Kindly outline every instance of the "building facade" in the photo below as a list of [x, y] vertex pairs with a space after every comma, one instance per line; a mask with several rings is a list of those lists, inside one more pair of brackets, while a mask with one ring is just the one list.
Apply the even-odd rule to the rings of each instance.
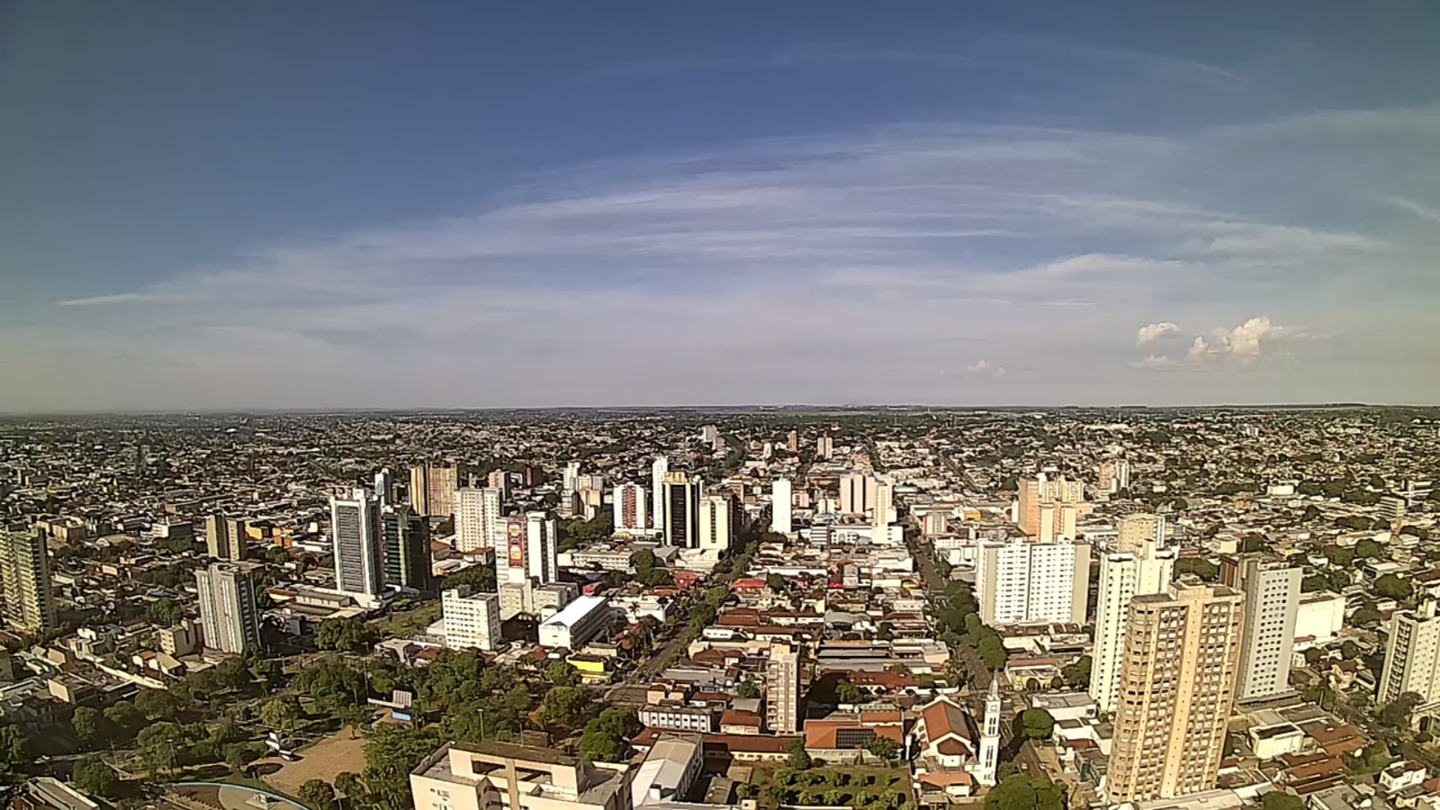
[[57, 622], [48, 557], [47, 537], [41, 532], [14, 532], [0, 530], [0, 583], [3, 587], [4, 613], [5, 623], [8, 628], [23, 633], [47, 634], [56, 628]]
[[495, 547], [500, 531], [502, 496], [500, 489], [487, 487], [483, 488], [468, 487], [457, 490], [454, 503], [455, 515], [455, 549], [464, 553]]
[[407, 506], [385, 508], [381, 516], [384, 540], [385, 587], [411, 589], [422, 592], [431, 590], [434, 583], [428, 520]]
[[1283, 561], [1258, 555], [1228, 558], [1222, 560], [1220, 582], [1243, 593], [1245, 600], [1245, 615], [1242, 632], [1240, 673], [1237, 688], [1237, 699], [1247, 700], [1274, 696], [1291, 691], [1289, 683], [1290, 664], [1296, 636], [1296, 626], [1302, 588], [1302, 570]]
[[1089, 544], [1074, 542], [1042, 543], [1016, 540], [1005, 543], [988, 543], [980, 546], [976, 555], [976, 593], [982, 620], [989, 625], [1041, 623], [1085, 623], [1087, 605], [1090, 551]]
[[244, 534], [231, 531], [231, 523], [223, 514], [213, 514], [206, 517], [206, 531], [207, 553], [211, 558], [225, 560], [244, 560], [247, 555], [247, 543]]
[[771, 492], [771, 530], [776, 533], [788, 535], [792, 532], [792, 484], [790, 480], [785, 478], [777, 478], [772, 481]]
[[647, 498], [645, 488], [636, 484], [628, 483], [616, 486], [612, 492], [613, 510], [613, 526], [616, 531], [635, 532], [648, 529], [650, 517], [647, 511]]
[[1106, 788], [1111, 804], [1174, 798], [1206, 791], [1215, 788], [1239, 671], [1244, 595], [1229, 588], [1177, 582], [1164, 593], [1136, 596], [1132, 601], [1127, 623], [1124, 655]]
[[721, 552], [728, 550], [732, 544], [734, 527], [734, 508], [732, 499], [727, 495], [704, 495], [700, 500], [700, 508], [698, 520], [699, 533], [697, 547], [703, 550]]
[[694, 478], [683, 472], [666, 472], [663, 486], [664, 498], [664, 544], [684, 548], [697, 548], [699, 543], [699, 506], [702, 483], [699, 478]]
[[1118, 696], [1121, 669], [1125, 647], [1125, 633], [1131, 601], [1137, 595], [1164, 593], [1173, 577], [1173, 566], [1177, 556], [1176, 549], [1162, 547], [1163, 520], [1155, 515], [1129, 515], [1120, 520], [1118, 537], [1110, 550], [1100, 555], [1100, 564], [1091, 678], [1089, 693], [1096, 702], [1099, 711], [1109, 713], [1114, 711]]
[[483, 593], [461, 596], [454, 588], [442, 592], [442, 614], [444, 623], [446, 647], [459, 650], [472, 649], [491, 651], [496, 650], [502, 638], [500, 595]]
[[196, 570], [196, 576], [203, 645], [207, 648], [229, 654], [242, 655], [248, 651], [262, 649], [261, 620], [256, 598], [257, 589], [256, 578], [259, 566], [251, 562], [214, 562], [208, 568]]
[[799, 652], [794, 648], [784, 644], [771, 645], [766, 671], [765, 696], [767, 728], [774, 734], [794, 734], [799, 730], [802, 715], [800, 714], [801, 676]]
[[1376, 704], [1381, 705], [1392, 702], [1408, 691], [1421, 695], [1421, 705], [1433, 703], [1440, 699], [1440, 618], [1435, 600], [1425, 599], [1415, 611], [1398, 611], [1391, 617], [1384, 664], [1376, 696]]
[[330, 501], [332, 545], [336, 590], [350, 596], [363, 604], [371, 604], [383, 589], [383, 576], [379, 513], [378, 501], [364, 488], [356, 488], [347, 496], [332, 496]]

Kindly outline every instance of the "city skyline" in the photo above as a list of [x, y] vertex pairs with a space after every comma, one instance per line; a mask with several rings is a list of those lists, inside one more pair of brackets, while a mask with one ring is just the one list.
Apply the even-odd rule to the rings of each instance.
[[1340, 2], [1174, 10], [1116, 2], [1110, 15], [1053, 4], [1033, 16], [983, 4], [920, 4], [901, 16], [856, 3], [668, 10], [380, 8], [361, 16], [321, 3], [300, 13], [151, 2], [118, 10], [21, 3], [6, 16], [13, 51], [0, 71], [0, 165], [12, 193], [0, 198], [0, 364], [7, 372], [0, 413], [854, 403], [944, 405], [1173, 405], [1353, 402], [1440, 403], [1436, 223], [1440, 224], [1438, 17], [1424, 7], [1377, 14]]

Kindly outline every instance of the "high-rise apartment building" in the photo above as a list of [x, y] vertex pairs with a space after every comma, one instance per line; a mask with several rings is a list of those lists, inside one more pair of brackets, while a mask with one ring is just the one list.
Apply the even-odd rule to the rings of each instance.
[[377, 499], [383, 508], [393, 505], [395, 501], [394, 496], [394, 483], [392, 471], [387, 466], [374, 475], [374, 491]]
[[636, 532], [647, 528], [650, 515], [647, 511], [647, 500], [645, 488], [637, 484], [627, 483], [615, 487], [612, 494], [613, 508], [613, 526], [616, 531]]
[[384, 574], [381, 559], [382, 540], [380, 536], [379, 503], [366, 489], [356, 488], [347, 496], [332, 496], [330, 500], [332, 545], [334, 561], [336, 589], [363, 604], [372, 604], [382, 591]]
[[766, 717], [768, 730], [777, 734], [794, 734], [799, 730], [801, 717], [799, 706], [801, 691], [801, 677], [799, 652], [787, 644], [772, 644], [766, 670]]
[[1020, 540], [1003, 543], [985, 543], [977, 550], [976, 592], [981, 618], [988, 625], [1043, 623], [1085, 623], [1087, 605], [1090, 545], [1079, 542], [1040, 543]]
[[455, 500], [455, 548], [462, 553], [469, 553], [484, 548], [493, 548], [498, 543], [501, 523], [502, 493], [498, 488], [465, 488], [457, 490]]
[[[1042, 525], [1042, 507], [1048, 505], [1060, 508], [1068, 505], [1077, 507], [1084, 503], [1084, 487], [1082, 482], [1067, 480], [1063, 475], [1052, 479], [1042, 472], [1033, 479], [1022, 479], [1019, 483], [1019, 490], [1016, 521], [1022, 532], [1033, 537], [1040, 537]], [[1041, 538], [1043, 542], [1049, 542], [1058, 536], [1073, 537], [1073, 528], [1068, 536], [1064, 532], [1066, 518], [1062, 508], [1057, 516], [1051, 515], [1051, 538]]]
[[5, 626], [17, 632], [43, 634], [55, 629], [57, 623], [48, 558], [47, 538], [43, 533], [36, 531], [21, 532], [0, 530], [0, 584], [3, 588]]
[[1437, 614], [1437, 603], [1432, 599], [1425, 599], [1415, 611], [1397, 611], [1390, 620], [1385, 659], [1376, 694], [1376, 703], [1380, 705], [1391, 703], [1407, 692], [1419, 694], [1423, 705], [1440, 701], [1440, 618]]
[[716, 494], [703, 496], [700, 500], [698, 523], [698, 541], [696, 547], [704, 550], [722, 553], [730, 548], [733, 538], [734, 505], [730, 495]]
[[508, 473], [502, 469], [497, 469], [492, 471], [487, 475], [486, 484], [488, 488], [496, 489], [500, 491], [502, 500], [508, 499], [510, 494], [510, 478]]
[[1134, 597], [1127, 621], [1125, 649], [1107, 780], [1108, 799], [1113, 804], [1174, 798], [1210, 790], [1216, 784], [1239, 668], [1244, 596], [1228, 587], [1184, 583], [1172, 585], [1168, 592]]
[[790, 534], [792, 530], [792, 484], [790, 480], [785, 478], [777, 478], [772, 481], [771, 504], [771, 530], [780, 534]]
[[381, 517], [384, 540], [385, 585], [389, 587], [428, 591], [433, 587], [433, 570], [428, 519], [403, 505], [398, 507], [383, 508]]
[[799, 436], [797, 431], [793, 430], [789, 432], [787, 439], [787, 448], [790, 453], [798, 453], [799, 447]]
[[886, 528], [895, 521], [896, 517], [894, 505], [894, 484], [885, 480], [877, 480], [875, 484], [875, 500], [872, 509], [872, 525], [877, 529], [876, 538], [880, 539]]
[[556, 521], [544, 512], [534, 511], [526, 513], [527, 540], [526, 569], [528, 576], [542, 585], [559, 581], [558, 554], [558, 539], [556, 535]]
[[1220, 582], [1244, 594], [1245, 600], [1244, 621], [1242, 627], [1240, 672], [1237, 685], [1237, 700], [1248, 700], [1279, 695], [1290, 691], [1289, 677], [1301, 591], [1302, 570], [1282, 560], [1263, 555], [1222, 558]]
[[865, 514], [875, 507], [877, 492], [876, 480], [867, 474], [856, 472], [841, 477], [839, 481], [839, 511], [843, 514]]
[[1130, 485], [1130, 469], [1127, 459], [1117, 459], [1101, 463], [1097, 471], [1097, 490], [1109, 494], [1114, 494], [1122, 490], [1128, 490]]
[[449, 518], [454, 514], [455, 493], [458, 488], [458, 467], [454, 465], [443, 465], [423, 464], [410, 468], [410, 491], [411, 505], [417, 513], [430, 517]]
[[243, 655], [247, 650], [262, 648], [261, 619], [256, 597], [257, 590], [256, 575], [260, 567], [252, 562], [213, 562], [208, 568], [196, 570], [196, 578], [203, 643], [206, 648], [229, 654]]
[[213, 514], [206, 517], [206, 531], [207, 553], [211, 558], [227, 560], [244, 560], [247, 555], [247, 541], [243, 531], [232, 531], [232, 528], [239, 530], [243, 527], [243, 522], [227, 520], [226, 516], [219, 514]]
[[665, 518], [665, 507], [664, 486], [668, 472], [668, 458], [664, 456], [659, 456], [653, 461], [651, 474], [652, 486], [650, 492], [652, 496], [652, 517], [650, 527], [658, 531], [663, 531], [666, 525]]
[[1173, 577], [1173, 566], [1177, 556], [1176, 549], [1163, 547], [1163, 519], [1154, 514], [1135, 514], [1120, 519], [1117, 539], [1107, 551], [1101, 554], [1091, 677], [1089, 692], [1101, 712], [1113, 712], [1119, 697], [1120, 676], [1125, 647], [1125, 636], [1131, 601], [1137, 595], [1165, 593]]
[[446, 647], [455, 650], [474, 649], [494, 651], [502, 640], [500, 596], [493, 593], [480, 593], [462, 597], [455, 589], [447, 589], [442, 594], [442, 611]]
[[580, 489], [580, 464], [577, 460], [567, 463], [562, 474], [562, 486], [558, 510], [561, 515], [569, 515], [575, 512], [577, 496]]
[[833, 455], [833, 439], [827, 434], [822, 434], [817, 440], [817, 447], [816, 458], [822, 460], [830, 460]]
[[675, 471], [666, 473], [663, 486], [665, 506], [664, 544], [681, 548], [697, 548], [699, 541], [699, 505], [702, 483], [699, 478], [692, 478], [684, 472]]
[[501, 619], [508, 619], [522, 612], [535, 612], [534, 588], [558, 581], [558, 550], [555, 521], [544, 512], [534, 511], [522, 516], [513, 516], [503, 519], [502, 524], [505, 537], [504, 547], [496, 549], [497, 582], [501, 604]]

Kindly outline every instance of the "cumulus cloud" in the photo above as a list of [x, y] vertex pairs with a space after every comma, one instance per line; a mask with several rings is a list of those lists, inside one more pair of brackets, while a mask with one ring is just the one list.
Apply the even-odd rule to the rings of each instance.
[[1006, 371], [1004, 367], [995, 365], [985, 359], [981, 359], [966, 367], [966, 373], [971, 376], [982, 377], [1001, 377], [1005, 375]]
[[1136, 346], [1143, 347], [1167, 338], [1178, 336], [1182, 332], [1179, 326], [1171, 322], [1159, 322], [1143, 326], [1137, 331]]

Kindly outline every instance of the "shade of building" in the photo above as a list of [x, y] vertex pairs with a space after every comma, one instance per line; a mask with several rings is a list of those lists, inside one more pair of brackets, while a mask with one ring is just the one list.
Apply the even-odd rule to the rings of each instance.
[[369, 604], [382, 592], [384, 572], [381, 561], [382, 540], [380, 536], [379, 503], [366, 489], [356, 488], [347, 497], [332, 496], [330, 500], [332, 544], [336, 589], [355, 598], [358, 602]]
[[780, 534], [790, 534], [793, 528], [792, 523], [792, 482], [786, 478], [777, 478], [772, 481], [771, 494], [771, 530]]
[[253, 563], [223, 561], [210, 564], [208, 568], [196, 570], [196, 578], [203, 644], [206, 648], [229, 654], [243, 655], [247, 650], [262, 649], [261, 619], [256, 599], [257, 588], [256, 577], [260, 566]]
[[455, 589], [447, 589], [442, 594], [442, 611], [446, 647], [453, 649], [476, 649], [488, 651], [494, 651], [502, 640], [500, 595], [492, 593], [480, 593], [462, 597]]
[[389, 587], [428, 591], [433, 586], [433, 569], [430, 545], [429, 521], [407, 506], [385, 508], [382, 514], [384, 543], [385, 585]]
[[709, 551], [724, 552], [730, 548], [733, 539], [734, 503], [728, 495], [704, 495], [700, 500], [698, 522], [699, 533], [697, 547]]
[[499, 489], [487, 487], [483, 488], [466, 487], [455, 491], [455, 546], [458, 551], [466, 553], [496, 546], [500, 533], [502, 494]]
[[579, 596], [558, 613], [541, 623], [538, 629], [539, 644], [544, 647], [579, 650], [592, 638], [610, 625], [614, 615], [610, 608], [608, 599], [600, 596]]
[[409, 775], [414, 810], [631, 810], [630, 780], [626, 767], [606, 767], [550, 749], [496, 742], [449, 744], [421, 762]]
[[1177, 549], [1163, 547], [1163, 519], [1150, 513], [1125, 516], [1119, 523], [1117, 538], [1111, 549], [1101, 555], [1095, 621], [1095, 631], [1089, 692], [1101, 712], [1112, 712], [1118, 699], [1119, 680], [1125, 647], [1125, 629], [1131, 601], [1137, 595], [1164, 593], [1172, 578]]
[[699, 505], [702, 483], [699, 478], [693, 478], [682, 471], [666, 472], [663, 485], [664, 501], [664, 544], [684, 548], [697, 548], [699, 541]]
[[648, 528], [650, 517], [647, 511], [647, 497], [645, 487], [632, 483], [617, 485], [612, 492], [613, 510], [613, 526], [615, 530], [633, 532]]
[[1007, 543], [985, 543], [977, 551], [976, 588], [982, 622], [991, 625], [1041, 623], [1085, 623], [1090, 555], [1090, 545], [1080, 542], [1043, 543], [1015, 540]]
[[48, 558], [47, 538], [40, 532], [22, 532], [0, 531], [0, 582], [3, 586], [4, 612], [5, 623], [8, 628], [24, 633], [47, 633], [56, 628], [56, 616]]
[[1437, 614], [1437, 603], [1431, 599], [1425, 599], [1416, 610], [1395, 612], [1390, 621], [1385, 660], [1376, 694], [1376, 703], [1382, 705], [1392, 702], [1409, 691], [1421, 696], [1421, 705], [1433, 703], [1440, 699], [1440, 618]]
[[231, 523], [223, 514], [213, 514], [206, 517], [206, 531], [207, 553], [211, 558], [230, 560], [243, 560], [247, 555], [247, 545], [245, 534], [231, 531]]
[[1239, 671], [1244, 595], [1227, 587], [1178, 582], [1165, 593], [1135, 596], [1130, 608], [1107, 782], [1110, 803], [1134, 802], [1174, 798], [1198, 793], [1215, 788]]
[[799, 703], [801, 691], [801, 670], [798, 650], [786, 644], [773, 644], [770, 649], [766, 672], [765, 686], [767, 727], [774, 734], [793, 734], [799, 730], [801, 719]]
[[1222, 558], [1220, 579], [1223, 584], [1242, 592], [1245, 598], [1245, 613], [1242, 631], [1240, 672], [1237, 687], [1237, 699], [1244, 700], [1269, 697], [1290, 691], [1289, 681], [1290, 665], [1294, 647], [1296, 622], [1302, 587], [1302, 570], [1281, 560], [1262, 555]]

